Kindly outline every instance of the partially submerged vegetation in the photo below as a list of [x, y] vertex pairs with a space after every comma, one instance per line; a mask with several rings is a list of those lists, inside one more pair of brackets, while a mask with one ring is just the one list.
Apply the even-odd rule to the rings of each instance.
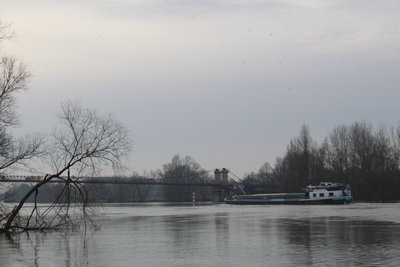
[[[14, 208], [6, 212], [1, 221], [1, 231], [6, 232], [45, 229], [73, 224], [74, 220], [71, 216], [71, 206], [80, 206], [84, 218], [87, 218], [88, 198], [88, 191], [85, 185], [80, 182], [82, 175], [95, 173], [100, 167], [110, 166], [116, 169], [121, 168], [121, 160], [130, 151], [130, 144], [127, 130], [119, 123], [110, 116], [100, 116], [96, 112], [83, 108], [74, 102], [66, 102], [62, 107], [62, 113], [60, 117], [60, 124], [51, 136], [47, 139], [46, 148], [41, 159], [45, 162], [50, 164], [53, 173], [45, 176], [42, 180], [31, 187]], [[54, 179], [61, 180], [62, 186], [52, 204], [43, 211], [37, 207], [37, 197], [39, 193], [39, 189]], [[30, 196], [34, 196], [34, 205], [27, 218], [20, 218], [22, 208]]]

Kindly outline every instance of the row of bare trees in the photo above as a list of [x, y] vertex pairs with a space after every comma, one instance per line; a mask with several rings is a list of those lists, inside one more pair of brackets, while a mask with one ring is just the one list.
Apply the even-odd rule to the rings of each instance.
[[274, 168], [263, 168], [257, 173], [252, 173], [246, 177], [246, 181], [255, 182], [262, 182], [272, 185], [279, 185], [284, 191], [297, 191], [309, 184], [316, 184], [322, 181], [329, 181], [347, 183], [352, 186], [354, 196], [357, 200], [374, 201], [389, 201], [400, 200], [400, 167], [399, 163], [400, 147], [400, 127], [396, 129], [388, 129], [383, 127], [376, 129], [370, 124], [363, 122], [356, 122], [351, 125], [340, 125], [331, 130], [327, 136], [320, 145], [312, 138], [308, 127], [304, 125], [301, 129], [299, 136], [291, 140], [284, 155], [278, 158]]

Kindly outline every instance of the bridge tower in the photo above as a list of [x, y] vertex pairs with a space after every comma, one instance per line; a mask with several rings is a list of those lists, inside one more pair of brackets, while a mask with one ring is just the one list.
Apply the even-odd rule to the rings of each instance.
[[221, 178], [221, 171], [219, 169], [215, 169], [214, 174], [215, 178], [215, 182], [218, 184], [220, 184], [222, 179]]
[[222, 168], [221, 173], [221, 180], [223, 185], [227, 185], [228, 183], [228, 175], [229, 171], [225, 168]]
[[216, 183], [221, 185], [220, 187], [212, 191], [212, 201], [215, 202], [221, 202], [224, 200], [225, 194], [225, 187], [228, 183], [228, 172], [229, 172], [226, 168], [222, 168], [221, 172], [219, 169], [215, 169], [214, 174]]

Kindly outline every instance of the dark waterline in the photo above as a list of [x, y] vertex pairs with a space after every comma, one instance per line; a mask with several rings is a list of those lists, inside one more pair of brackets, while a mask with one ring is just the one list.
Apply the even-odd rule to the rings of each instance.
[[0, 234], [0, 266], [295, 266], [397, 266], [400, 259], [400, 203], [387, 204], [357, 203], [350, 205], [328, 206], [234, 206], [222, 204], [218, 205], [181, 205], [154, 203], [150, 204], [110, 204], [99, 210], [96, 220], [101, 227], [100, 230], [74, 233], [68, 232], [18, 234], [11, 240]]

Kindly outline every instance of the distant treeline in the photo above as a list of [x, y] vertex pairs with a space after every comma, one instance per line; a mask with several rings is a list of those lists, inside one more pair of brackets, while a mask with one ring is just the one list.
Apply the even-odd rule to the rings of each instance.
[[[322, 181], [329, 181], [350, 184], [356, 201], [395, 201], [400, 200], [400, 127], [396, 129], [390, 129], [382, 127], [377, 129], [365, 122], [356, 122], [351, 125], [343, 125], [333, 128], [320, 144], [313, 139], [308, 126], [302, 126], [299, 135], [290, 141], [284, 155], [277, 158], [273, 168], [268, 162], [262, 165], [258, 172], [252, 172], [243, 178], [246, 193], [261, 193], [252, 189], [251, 184], [265, 184], [264, 192], [270, 189], [278, 190], [282, 192], [297, 192], [309, 184], [317, 184]], [[167, 201], [181, 202], [192, 201], [193, 191], [197, 201], [210, 201], [212, 188], [202, 187], [176, 186], [127, 185], [111, 184], [87, 184], [89, 195], [92, 201], [107, 202]], [[203, 168], [190, 156], [182, 157], [175, 155], [169, 163], [164, 164], [162, 168], [145, 175], [135, 174], [127, 179], [161, 179], [167, 182], [188, 183], [206, 183], [214, 180], [213, 174]], [[51, 202], [61, 189], [61, 185], [49, 184], [41, 192], [39, 202]], [[9, 202], [19, 200], [20, 195], [28, 190], [29, 186], [25, 184], [14, 188], [5, 194]]]
[[258, 172], [248, 174], [243, 181], [250, 183], [263, 183], [267, 185], [280, 187], [283, 191], [297, 191], [309, 184], [317, 184], [321, 181], [328, 181], [346, 183], [351, 185], [353, 193], [355, 199], [361, 201], [395, 201], [400, 200], [400, 170], [399, 166], [400, 144], [400, 127], [388, 129], [383, 127], [376, 129], [370, 124], [363, 122], [356, 122], [351, 125], [343, 125], [335, 127], [319, 145], [311, 136], [309, 128], [305, 125], [301, 128], [299, 136], [291, 140], [284, 155], [277, 158], [274, 168], [267, 163], [262, 166]]
[[[88, 192], [89, 202], [117, 203], [130, 202], [157, 201], [182, 202], [189, 202], [193, 200], [193, 192], [197, 201], [210, 201], [212, 188], [208, 187], [186, 186], [173, 186], [134, 184], [86, 184], [85, 186]], [[144, 175], [135, 174], [130, 177], [114, 177], [114, 181], [136, 181], [141, 182], [148, 180], [160, 179], [166, 182], [177, 183], [208, 183], [213, 180], [208, 171], [204, 170], [195, 160], [188, 156], [182, 158], [178, 155], [174, 155], [170, 163], [164, 164], [162, 168], [156, 171], [152, 171], [148, 174]], [[40, 189], [40, 194], [38, 194], [38, 202], [47, 203], [53, 202], [59, 195], [63, 188], [63, 184], [47, 184]], [[9, 202], [18, 202], [32, 186], [26, 184], [22, 184], [14, 187], [7, 191], [3, 196], [3, 200]], [[33, 202], [33, 195], [27, 202]]]

